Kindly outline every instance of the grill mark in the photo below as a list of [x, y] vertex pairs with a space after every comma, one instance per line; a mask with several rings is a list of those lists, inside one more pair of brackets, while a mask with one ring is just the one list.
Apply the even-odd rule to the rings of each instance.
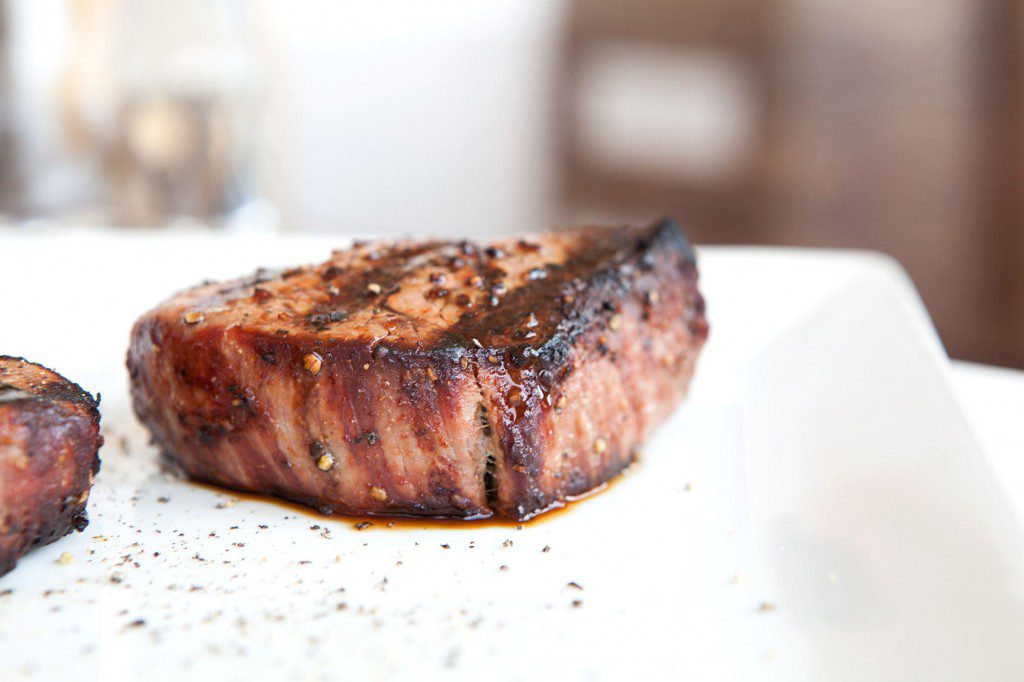
[[[597, 249], [591, 241], [579, 240], [565, 254], [562, 262], [548, 268], [547, 276], [541, 279], [531, 279], [508, 291], [502, 304], [480, 316], [464, 315], [448, 329], [449, 333], [467, 340], [477, 338], [486, 346], [507, 346], [518, 341], [505, 335], [506, 331], [519, 328], [524, 317], [533, 312], [537, 320], [535, 341], [525, 340], [525, 344], [536, 348], [544, 341], [553, 348], [571, 341], [583, 330], [592, 318], [609, 310], [589, 311], [584, 305], [587, 293], [598, 288], [620, 289], [621, 294], [628, 294], [628, 280], [637, 270], [644, 271], [652, 266], [653, 250], [659, 247], [671, 247], [682, 255], [684, 265], [692, 267], [696, 260], [692, 247], [674, 220], [666, 218], [653, 223], [640, 237], [626, 232], [611, 232], [608, 239]], [[574, 303], [558, 304], [557, 298], [567, 292], [572, 292], [575, 297]]]
[[[404, 317], [404, 314], [387, 306], [388, 297], [399, 289], [402, 283], [422, 265], [422, 256], [439, 251], [447, 245], [440, 242], [428, 242], [389, 252], [383, 259], [368, 261], [369, 267], [362, 267], [362, 261], [347, 264], [344, 268], [344, 280], [338, 285], [337, 303], [328, 302], [316, 305], [306, 317], [306, 323], [316, 331], [325, 331], [330, 325], [375, 308], [380, 308]], [[367, 287], [371, 282], [380, 285], [381, 295], [367, 295]], [[339, 267], [332, 260], [323, 270]], [[354, 306], [350, 305], [353, 301], [358, 303]], [[321, 278], [319, 271], [315, 277]]]
[[[558, 364], [559, 350], [572, 342], [594, 312], [580, 309], [578, 304], [558, 304], [555, 299], [563, 292], [585, 293], [588, 284], [619, 279], [618, 268], [628, 261], [641, 261], [634, 266], [642, 271], [645, 261], [638, 253], [647, 254], [657, 246], [672, 246], [683, 252], [686, 262], [693, 262], [692, 248], [672, 220], [663, 220], [648, 228], [638, 237], [635, 232], [610, 232], [600, 248], [595, 250], [593, 241], [581, 240], [571, 245], [542, 279], [515, 278], [502, 280], [507, 289], [496, 308], [481, 304], [462, 312], [455, 303], [445, 304], [431, 322], [429, 331], [421, 327], [418, 318], [391, 306], [389, 293], [399, 288], [426, 265], [441, 267], [453, 250], [459, 250], [460, 244], [451, 242], [431, 242], [410, 245], [393, 252], [382, 246], [384, 257], [369, 261], [364, 254], [354, 253], [341, 265], [343, 270], [336, 295], [329, 301], [318, 303], [305, 315], [306, 324], [315, 332], [330, 330], [343, 333], [345, 320], [376, 309], [412, 322], [422, 347], [428, 347], [446, 338], [466, 348], [475, 337], [488, 346], [532, 345], [535, 351], [545, 345], [552, 364]], [[496, 280], [491, 271], [502, 264], [489, 260], [484, 249], [475, 246], [472, 252], [461, 251], [458, 256], [473, 273], [485, 280], [481, 292], [488, 292]], [[532, 341], [510, 338], [504, 333], [519, 327], [524, 315], [535, 312], [539, 323], [533, 330], [536, 335]], [[336, 258], [303, 274], [318, 285], [322, 285], [322, 271], [339, 266]], [[366, 296], [366, 286], [370, 281], [379, 284], [384, 292], [381, 296]], [[454, 320], [450, 318], [451, 307], [462, 313]], [[315, 286], [304, 284], [300, 288]]]
[[[603, 248], [595, 250], [592, 243], [577, 243], [565, 253], [563, 261], [548, 268], [546, 278], [529, 279], [506, 293], [502, 304], [481, 316], [465, 314], [448, 330], [450, 334], [468, 340], [475, 338], [488, 347], [510, 346], [514, 344], [539, 348], [542, 342], [551, 345], [572, 340], [573, 335], [561, 340], [560, 327], [566, 327], [567, 312], [581, 318], [575, 328], [581, 331], [586, 321], [585, 311], [581, 311], [578, 305], [561, 306], [556, 301], [565, 291], [575, 291], [589, 282], [603, 278], [615, 277], [618, 267], [635, 253], [630, 247], [638, 245], [635, 237], [615, 239]], [[538, 322], [532, 329], [535, 341], [528, 339], [516, 340], [506, 333], [520, 328], [531, 312]]]
[[[467, 241], [435, 243], [433, 252], [443, 260], [444, 264], [433, 263], [440, 267], [447, 267], [447, 263], [454, 259], [459, 260], [472, 268], [473, 276], [481, 276], [487, 284], [485, 288], [489, 291], [490, 285], [486, 272], [489, 268], [481, 248]], [[451, 293], [437, 312], [437, 317], [444, 325], [431, 324], [435, 327], [430, 336], [424, 339], [424, 343], [431, 344], [447, 336], [450, 329], [464, 319], [471, 319], [479, 315], [480, 305], [475, 305], [451, 320], [447, 314], [451, 309], [462, 310], [461, 306], [455, 301], [456, 295]], [[414, 322], [414, 327], [418, 332], [420, 320], [390, 306], [386, 298], [382, 307], [388, 311]], [[423, 263], [411, 263], [405, 275], [417, 274]], [[449, 258], [444, 252], [455, 248], [457, 255]], [[458, 339], [463, 342], [469, 339]]]

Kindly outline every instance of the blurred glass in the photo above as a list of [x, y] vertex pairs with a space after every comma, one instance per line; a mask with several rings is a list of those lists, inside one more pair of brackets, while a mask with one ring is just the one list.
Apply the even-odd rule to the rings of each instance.
[[214, 225], [225, 221], [254, 197], [254, 161], [258, 137], [254, 132], [258, 82], [255, 55], [249, 35], [252, 21], [250, 5], [230, 0], [148, 0], [144, 2], [109, 0], [81, 0], [32, 2], [15, 0], [7, 5], [11, 28], [8, 53], [12, 60], [9, 116], [18, 144], [12, 158], [23, 190], [13, 209], [19, 216], [47, 216], [60, 221], [145, 226], [190, 220]]
[[268, 107], [268, 177], [286, 229], [343, 231], [387, 235], [429, 232], [436, 235], [481, 235], [544, 228], [556, 221], [557, 141], [554, 128], [565, 3], [561, 0], [434, 0], [320, 1], [268, 0], [261, 4]]

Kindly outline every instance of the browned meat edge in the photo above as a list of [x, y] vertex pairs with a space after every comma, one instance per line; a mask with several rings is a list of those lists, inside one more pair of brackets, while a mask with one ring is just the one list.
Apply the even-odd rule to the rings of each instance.
[[99, 399], [54, 371], [19, 357], [0, 356], [0, 575], [11, 570], [19, 558], [34, 547], [50, 543], [75, 530], [82, 531], [88, 524], [86, 506], [92, 481], [100, 466], [98, 451], [101, 445]]

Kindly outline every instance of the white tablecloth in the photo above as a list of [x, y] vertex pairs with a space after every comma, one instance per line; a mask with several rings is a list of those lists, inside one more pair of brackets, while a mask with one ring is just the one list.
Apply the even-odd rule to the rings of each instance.
[[1024, 524], [1024, 372], [962, 362], [953, 362], [953, 380], [965, 410], [986, 453], [993, 473], [1017, 511], [1019, 517]]

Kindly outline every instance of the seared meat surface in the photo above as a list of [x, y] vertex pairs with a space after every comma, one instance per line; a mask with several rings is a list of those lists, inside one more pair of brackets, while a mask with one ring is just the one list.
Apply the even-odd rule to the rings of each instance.
[[54, 371], [20, 358], [0, 356], [0, 575], [13, 568], [18, 558], [35, 546], [49, 543], [75, 530], [83, 530], [88, 523], [85, 509], [94, 475], [99, 469], [98, 450], [102, 443], [99, 427], [98, 400]]
[[601, 485], [633, 463], [647, 434], [668, 415], [684, 395], [708, 331], [693, 252], [679, 226], [668, 220], [643, 228], [577, 228], [483, 245], [439, 241], [362, 244], [337, 252], [326, 263], [200, 286], [180, 294], [140, 318], [133, 329], [128, 359], [134, 408], [172, 463], [194, 478], [242, 490], [270, 493], [332, 512], [527, 519]]

